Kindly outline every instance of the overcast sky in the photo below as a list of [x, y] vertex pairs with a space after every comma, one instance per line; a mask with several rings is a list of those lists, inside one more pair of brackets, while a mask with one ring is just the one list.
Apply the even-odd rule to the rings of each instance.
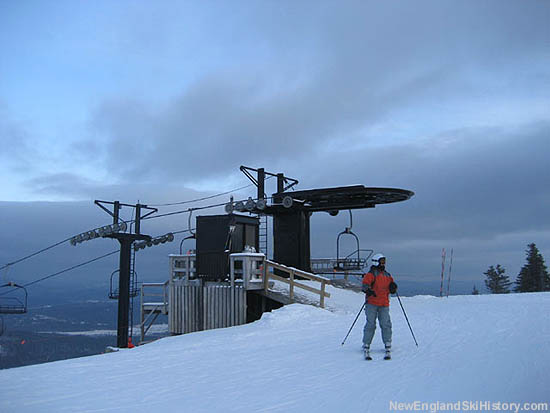
[[[30, 201], [88, 201], [89, 211], [67, 214], [67, 204], [52, 207], [46, 220], [37, 204], [26, 205], [36, 224], [28, 228], [44, 245], [10, 241], [25, 238], [6, 218], [0, 224], [4, 248], [0, 257], [7, 262], [60, 239], [48, 238], [54, 221], [60, 237], [93, 227], [94, 199], [155, 204], [183, 201], [240, 187], [249, 183], [239, 169], [240, 164], [283, 173], [299, 180], [298, 190], [355, 184], [407, 188], [417, 193], [411, 201], [354, 212], [354, 231], [361, 237], [361, 247], [387, 253], [390, 272], [420, 278], [437, 279], [441, 271], [441, 248], [454, 249], [453, 275], [459, 279], [480, 280], [489, 265], [502, 264], [513, 279], [524, 262], [526, 244], [536, 242], [545, 258], [550, 257], [549, 199], [550, 101], [550, 2], [541, 0], [487, 1], [186, 1], [17, 1], [0, 0], [0, 171], [2, 178], [0, 201], [4, 215]], [[313, 256], [334, 256], [336, 235], [348, 225], [348, 215], [315, 214], [312, 220]], [[176, 216], [165, 222], [166, 230], [186, 228], [187, 216]], [[45, 270], [63, 268], [63, 263], [44, 257], [40, 264]], [[234, 193], [237, 198], [254, 195], [254, 188]]]

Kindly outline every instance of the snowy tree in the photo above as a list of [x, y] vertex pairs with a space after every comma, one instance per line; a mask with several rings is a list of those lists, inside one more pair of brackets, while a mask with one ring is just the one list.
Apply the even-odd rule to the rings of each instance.
[[550, 275], [549, 275], [543, 258], [535, 244], [531, 243], [526, 251], [527, 257], [527, 263], [522, 268], [516, 280], [515, 292], [529, 292], [546, 291], [550, 290]]
[[475, 285], [473, 286], [472, 295], [478, 295], [480, 294], [478, 289], [477, 289]]
[[509, 293], [510, 289], [511, 282], [509, 278], [505, 273], [505, 269], [498, 264], [497, 264], [496, 268], [490, 265], [489, 269], [483, 274], [486, 276], [485, 283], [486, 287], [492, 294], [496, 294]]

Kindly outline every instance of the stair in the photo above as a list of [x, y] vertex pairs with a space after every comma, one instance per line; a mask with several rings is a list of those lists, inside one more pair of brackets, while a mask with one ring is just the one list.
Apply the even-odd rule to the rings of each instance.
[[[168, 294], [168, 290], [169, 280], [164, 283], [143, 283], [141, 286], [140, 305], [141, 303], [140, 320], [140, 343], [145, 342], [145, 336], [147, 332], [155, 322], [159, 315], [167, 315], [169, 311]], [[148, 301], [152, 299], [156, 301]]]

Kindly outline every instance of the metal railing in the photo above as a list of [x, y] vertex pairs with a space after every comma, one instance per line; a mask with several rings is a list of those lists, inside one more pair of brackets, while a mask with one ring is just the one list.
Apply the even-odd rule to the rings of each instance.
[[179, 280], [184, 280], [188, 281], [196, 278], [196, 254], [189, 254], [183, 255], [169, 254], [170, 270], [170, 276], [172, 281]]
[[[145, 335], [149, 330], [160, 314], [168, 314], [168, 308], [169, 304], [168, 299], [168, 289], [169, 281], [162, 283], [143, 283], [141, 286], [140, 300], [141, 305], [140, 318], [140, 333], [141, 331], [140, 341], [143, 342]], [[162, 300], [160, 303], [157, 299], [162, 296]], [[156, 301], [145, 301], [151, 298]], [[160, 288], [162, 288], [162, 293], [158, 292]]]
[[[366, 267], [368, 267], [368, 260], [374, 251], [370, 249], [361, 249], [353, 252], [346, 257], [337, 259], [335, 258], [315, 258], [311, 259], [311, 264], [312, 272], [316, 274], [321, 274], [330, 275], [334, 277], [338, 274], [344, 274], [344, 279], [348, 280], [348, 275], [361, 276], [366, 272]], [[358, 254], [359, 253], [364, 254], [364, 258], [351, 258], [352, 255]]]
[[265, 255], [261, 253], [235, 253], [230, 255], [230, 282], [232, 287], [241, 280], [245, 289], [245, 290], [256, 289], [260, 290], [264, 288], [263, 281], [263, 268], [265, 259]]

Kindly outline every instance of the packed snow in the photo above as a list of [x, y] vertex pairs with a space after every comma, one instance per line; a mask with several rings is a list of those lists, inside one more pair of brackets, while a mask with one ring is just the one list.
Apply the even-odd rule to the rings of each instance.
[[[362, 313], [345, 344], [340, 345], [362, 304], [363, 294], [328, 287], [327, 309], [303, 304], [293, 304], [264, 315], [259, 321], [247, 325], [164, 338], [142, 346], [107, 354], [0, 371], [0, 412], [7, 412], [296, 412], [370, 412], [403, 411], [417, 407], [417, 411], [448, 411], [458, 407], [463, 411], [520, 411], [524, 406], [539, 411], [548, 411], [550, 374], [550, 293], [437, 297], [429, 296], [400, 297], [420, 346], [415, 345], [397, 298], [391, 298], [391, 314], [393, 325], [393, 359], [384, 361], [379, 327], [372, 344], [374, 361], [365, 361], [361, 349], [362, 331], [365, 319]], [[528, 406], [523, 403], [548, 403]]]

